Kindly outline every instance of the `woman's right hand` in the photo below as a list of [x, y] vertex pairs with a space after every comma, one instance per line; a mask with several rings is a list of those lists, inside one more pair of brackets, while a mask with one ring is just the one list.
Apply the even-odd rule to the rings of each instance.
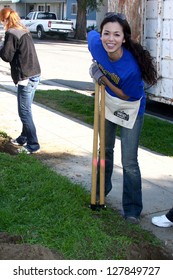
[[89, 73], [92, 78], [97, 82], [100, 84], [102, 83], [101, 79], [104, 75], [102, 71], [100, 69], [97, 63], [95, 62], [93, 63], [92, 63], [89, 69]]

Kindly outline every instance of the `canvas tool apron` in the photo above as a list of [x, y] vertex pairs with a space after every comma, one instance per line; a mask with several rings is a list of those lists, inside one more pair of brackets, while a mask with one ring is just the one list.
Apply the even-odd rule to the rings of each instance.
[[138, 114], [141, 99], [140, 99], [136, 101], [128, 101], [117, 98], [112, 96], [106, 92], [105, 97], [105, 118], [110, 121], [124, 127], [131, 129], [133, 128], [134, 124]]

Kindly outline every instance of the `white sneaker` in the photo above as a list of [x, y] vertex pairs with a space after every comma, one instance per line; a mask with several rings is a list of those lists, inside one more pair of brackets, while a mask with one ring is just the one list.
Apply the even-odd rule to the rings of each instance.
[[152, 219], [152, 223], [157, 226], [160, 227], [169, 227], [173, 226], [173, 222], [171, 222], [171, 221], [167, 219], [166, 215], [162, 215], [162, 216], [153, 217]]
[[39, 153], [40, 151], [40, 149], [36, 150], [37, 151], [32, 151], [28, 150], [26, 146], [25, 147], [23, 146], [22, 148], [18, 149], [17, 150], [18, 153], [31, 154]]
[[10, 139], [10, 141], [13, 145], [18, 146], [24, 146], [26, 144], [22, 144], [18, 143], [16, 139]]

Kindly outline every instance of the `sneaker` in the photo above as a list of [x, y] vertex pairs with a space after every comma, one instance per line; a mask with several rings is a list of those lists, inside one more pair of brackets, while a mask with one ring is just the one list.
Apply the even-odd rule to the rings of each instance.
[[26, 144], [22, 144], [18, 143], [16, 139], [10, 139], [10, 141], [13, 145], [18, 146], [22, 146]]
[[18, 153], [31, 154], [39, 153], [40, 149], [36, 150], [37, 151], [33, 151], [29, 150], [26, 146], [24, 147], [23, 147], [19, 149], [17, 149], [17, 151]]
[[134, 216], [129, 216], [124, 219], [129, 223], [134, 224], [139, 224], [140, 221], [139, 218], [133, 217]]
[[167, 219], [166, 215], [162, 215], [162, 216], [153, 217], [152, 220], [152, 224], [153, 224], [159, 227], [169, 227], [173, 226], [173, 222], [171, 222], [171, 221]]

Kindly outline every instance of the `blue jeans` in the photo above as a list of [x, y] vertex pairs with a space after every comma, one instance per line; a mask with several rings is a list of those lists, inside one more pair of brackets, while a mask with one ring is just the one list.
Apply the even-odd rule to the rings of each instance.
[[[124, 217], [132, 216], [137, 218], [139, 217], [143, 207], [142, 202], [141, 177], [140, 169], [138, 163], [138, 150], [139, 140], [143, 124], [143, 116], [138, 116], [135, 122], [133, 129], [123, 128], [125, 127], [120, 127], [121, 131], [121, 152], [122, 158], [121, 158], [123, 169], [123, 191], [122, 202], [124, 214]], [[117, 125], [107, 120], [106, 119], [105, 126], [105, 196], [111, 191], [112, 187], [112, 183], [111, 179], [113, 170], [114, 158], [114, 148], [116, 136]], [[99, 160], [98, 161], [97, 184], [97, 198], [99, 195], [100, 168]]]
[[173, 221], [173, 207], [167, 212], [166, 216], [172, 223]]
[[29, 151], [37, 151], [40, 147], [37, 136], [36, 131], [36, 129], [33, 121], [32, 112], [31, 106], [33, 101], [36, 89], [39, 82], [40, 81], [35, 82], [29, 81], [27, 86], [19, 85], [18, 86], [17, 96], [18, 106], [18, 113], [22, 123], [22, 131], [20, 136], [16, 139], [18, 143], [22, 145], [26, 143], [28, 144], [26, 146]]

